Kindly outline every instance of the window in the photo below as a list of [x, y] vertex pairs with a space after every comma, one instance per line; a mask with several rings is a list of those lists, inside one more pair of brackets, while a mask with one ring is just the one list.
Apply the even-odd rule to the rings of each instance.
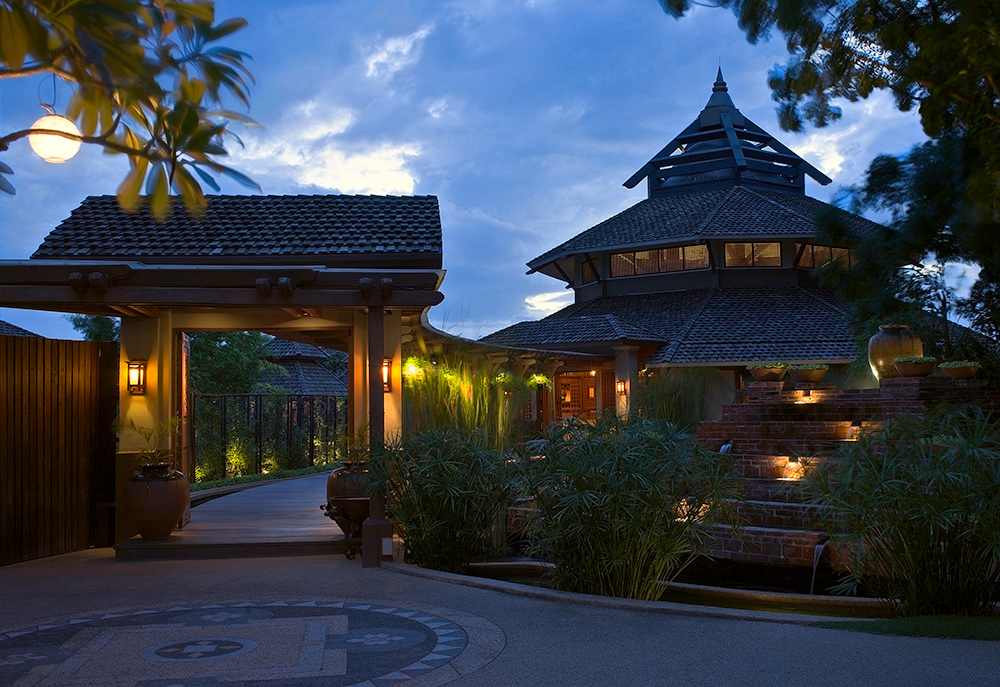
[[781, 255], [780, 244], [775, 242], [767, 243], [725, 243], [725, 267], [781, 267]]
[[633, 276], [635, 272], [634, 267], [634, 253], [620, 253], [611, 255], [611, 277]]
[[653, 250], [649, 251], [638, 251], [634, 254], [635, 274], [639, 275], [644, 274], [650, 274], [659, 272], [658, 255], [658, 251]]
[[583, 284], [588, 284], [597, 280], [597, 275], [590, 261], [588, 259], [582, 263], [582, 268], [581, 279]]
[[611, 277], [617, 277], [641, 275], [699, 269], [707, 269], [710, 265], [707, 245], [691, 245], [664, 249], [611, 254]]
[[842, 268], [848, 268], [854, 264], [853, 252], [848, 249], [844, 248], [798, 243], [796, 247], [797, 253], [801, 253], [797, 266], [804, 269], [822, 268], [836, 261]]

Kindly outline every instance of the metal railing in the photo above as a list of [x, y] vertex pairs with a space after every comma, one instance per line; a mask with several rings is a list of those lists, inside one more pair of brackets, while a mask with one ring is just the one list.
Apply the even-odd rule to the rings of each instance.
[[346, 398], [323, 395], [262, 394], [195, 394], [193, 400], [193, 417], [194, 435], [191, 471], [195, 481], [206, 481], [248, 474], [257, 474], [334, 462], [342, 449], [347, 426]]

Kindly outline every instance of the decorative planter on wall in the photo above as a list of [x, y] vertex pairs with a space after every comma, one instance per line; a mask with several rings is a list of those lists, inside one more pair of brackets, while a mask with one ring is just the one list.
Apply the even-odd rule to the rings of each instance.
[[754, 368], [748, 368], [755, 381], [761, 382], [766, 381], [780, 381], [783, 377], [788, 368], [781, 366], [774, 367]]
[[894, 365], [900, 376], [907, 377], [925, 377], [930, 375], [936, 366], [936, 362], [895, 362]]
[[788, 373], [796, 383], [809, 384], [819, 383], [825, 376], [828, 372], [828, 368], [824, 369], [809, 369], [799, 370], [791, 368]]
[[169, 538], [190, 502], [190, 491], [187, 479], [182, 472], [172, 469], [169, 463], [145, 465], [128, 479], [125, 489], [126, 506], [131, 513], [140, 535], [145, 539], [160, 540]]
[[950, 367], [940, 366], [939, 368], [950, 378], [954, 380], [962, 380], [969, 379], [975, 376], [979, 369], [979, 366], [972, 366]]
[[879, 332], [871, 337], [868, 344], [868, 351], [869, 363], [873, 373], [878, 379], [882, 379], [901, 376], [892, 362], [898, 357], [919, 357], [923, 355], [922, 343], [918, 336], [909, 330], [908, 326], [895, 324], [885, 324], [879, 326]]

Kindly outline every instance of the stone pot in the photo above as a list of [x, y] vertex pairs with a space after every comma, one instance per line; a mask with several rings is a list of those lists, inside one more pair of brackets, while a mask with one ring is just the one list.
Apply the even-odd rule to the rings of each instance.
[[812, 384], [819, 383], [825, 376], [829, 370], [828, 369], [815, 369], [803, 370], [789, 369], [788, 373], [796, 383]]
[[892, 362], [898, 357], [919, 357], [923, 355], [922, 343], [918, 336], [909, 330], [908, 326], [895, 324], [885, 324], [879, 326], [879, 332], [871, 337], [868, 344], [868, 351], [869, 363], [873, 373], [877, 379], [882, 379], [901, 376]]
[[900, 376], [907, 377], [926, 377], [930, 375], [936, 366], [936, 362], [895, 362], [894, 365]]
[[190, 491], [187, 479], [183, 473], [172, 468], [168, 462], [158, 464], [144, 465], [127, 480], [124, 494], [126, 507], [131, 514], [140, 534], [143, 539], [160, 540], [169, 538], [190, 502]]
[[758, 368], [748, 369], [755, 381], [761, 382], [770, 381], [780, 381], [785, 374], [788, 368], [784, 367], [768, 367], [764, 368]]
[[355, 552], [353, 542], [360, 543], [362, 523], [370, 516], [370, 498], [366, 490], [372, 479], [365, 463], [345, 461], [343, 465], [332, 472], [327, 481], [327, 502], [320, 507], [338, 526], [344, 533], [348, 545], [345, 551], [346, 558], [354, 558]]
[[964, 366], [960, 367], [940, 367], [941, 370], [950, 378], [954, 380], [962, 380], [969, 379], [975, 376], [979, 369], [979, 366]]

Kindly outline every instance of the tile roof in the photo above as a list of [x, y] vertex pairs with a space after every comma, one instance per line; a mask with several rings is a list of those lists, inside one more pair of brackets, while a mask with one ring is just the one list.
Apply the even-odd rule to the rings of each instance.
[[342, 397], [346, 397], [348, 392], [345, 373], [339, 374], [329, 371], [317, 362], [313, 361], [293, 360], [274, 361], [288, 374], [282, 374], [276, 371], [262, 375], [258, 381], [261, 386], [271, 389], [278, 388], [290, 394], [304, 394], [327, 395]]
[[207, 196], [208, 208], [202, 217], [191, 217], [176, 198], [170, 219], [158, 224], [146, 209], [130, 214], [120, 209], [114, 196], [90, 196], [47, 236], [32, 259], [134, 259], [149, 263], [174, 262], [184, 258], [215, 259], [230, 263], [237, 259], [307, 258], [315, 263], [340, 262], [361, 256], [382, 256], [401, 255], [429, 257], [439, 264], [442, 249], [441, 222], [436, 196], [367, 196], [331, 195], [229, 195]]
[[5, 336], [11, 336], [32, 337], [41, 338], [40, 335], [3, 320], [0, 320], [0, 335]]
[[338, 352], [310, 344], [293, 341], [279, 337], [275, 337], [264, 346], [263, 354], [265, 358], [276, 361], [282, 359], [300, 358], [307, 359], [323, 360]]
[[691, 364], [721, 364], [778, 359], [799, 361], [810, 360], [850, 360], [858, 355], [857, 346], [845, 319], [846, 309], [829, 291], [797, 287], [770, 288], [716, 288], [653, 294], [639, 294], [601, 298], [582, 304], [570, 306], [540, 321], [519, 323], [483, 338], [484, 342], [523, 346], [578, 345], [585, 342], [612, 341], [595, 328], [590, 338], [586, 338], [587, 327], [601, 315], [613, 313], [616, 320], [655, 336], [636, 340], [665, 342], [646, 361], [650, 365]]
[[804, 195], [737, 186], [715, 189], [649, 198], [600, 223], [530, 261], [527, 265], [534, 270], [563, 257], [580, 253], [618, 248], [648, 246], [715, 238], [756, 236], [780, 238], [809, 237], [817, 235], [816, 214], [821, 211], [832, 212], [843, 220], [852, 237], [861, 238], [875, 234], [881, 227], [876, 223]]

